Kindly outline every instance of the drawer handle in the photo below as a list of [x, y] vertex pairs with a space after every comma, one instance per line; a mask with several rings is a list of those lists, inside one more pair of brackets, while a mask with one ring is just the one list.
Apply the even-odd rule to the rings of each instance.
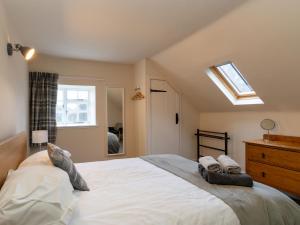
[[262, 177], [265, 177], [267, 175], [265, 174], [267, 173], [263, 172], [261, 173]]
[[262, 153], [261, 155], [264, 160], [266, 156], [265, 153]]

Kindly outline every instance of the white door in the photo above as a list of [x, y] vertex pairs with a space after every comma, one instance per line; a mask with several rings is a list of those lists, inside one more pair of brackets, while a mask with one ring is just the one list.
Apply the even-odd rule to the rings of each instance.
[[151, 115], [151, 137], [150, 150], [151, 154], [179, 154], [179, 148], [180, 142], [179, 140], [180, 130], [179, 123], [180, 125], [179, 110], [179, 95], [166, 81], [158, 80], [151, 80], [151, 101], [150, 105]]

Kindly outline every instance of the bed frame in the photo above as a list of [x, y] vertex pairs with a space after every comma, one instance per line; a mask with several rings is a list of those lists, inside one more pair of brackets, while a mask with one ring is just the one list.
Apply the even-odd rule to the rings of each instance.
[[[200, 152], [200, 147], [206, 148], [218, 151], [224, 152], [225, 155], [229, 154], [228, 153], [228, 142], [230, 139], [230, 138], [227, 132], [221, 132], [209, 131], [197, 129], [196, 134], [195, 134], [197, 137], [197, 160], [201, 157], [203, 157]], [[213, 139], [223, 140], [224, 142], [224, 150], [223, 148], [219, 148], [212, 146], [205, 145], [201, 144], [201, 140], [200, 137], [208, 138]]]
[[1, 188], [7, 176], [8, 171], [11, 169], [16, 169], [22, 161], [26, 158], [27, 154], [27, 137], [25, 132], [23, 132], [19, 134], [4, 141], [0, 143], [0, 188]]

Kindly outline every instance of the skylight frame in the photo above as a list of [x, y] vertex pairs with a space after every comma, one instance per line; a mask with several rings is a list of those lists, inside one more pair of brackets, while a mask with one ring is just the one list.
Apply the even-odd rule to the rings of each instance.
[[[234, 62], [227, 61], [226, 63], [220, 64], [215, 65], [210, 67], [206, 70], [207, 75], [231, 102], [234, 105], [251, 105], [264, 104], [264, 103], [259, 97], [254, 90], [243, 76], [236, 66], [232, 63]], [[218, 68], [219, 67], [223, 65], [228, 65], [226, 64], [230, 64], [240, 77], [244, 81], [247, 86], [251, 88], [254, 91], [248, 92], [241, 92], [231, 83], [230, 79], [225, 76]]]
[[[220, 64], [215, 66], [219, 72], [228, 83], [237, 96], [255, 96], [256, 94], [252, 87], [251, 86], [247, 81], [242, 74], [238, 69], [233, 62], [225, 62], [227, 63]], [[234, 82], [222, 67], [226, 65], [230, 65], [242, 81], [244, 82], [248, 89], [252, 90], [245, 92], [247, 91], [242, 92], [240, 91], [238, 85], [235, 83]]]

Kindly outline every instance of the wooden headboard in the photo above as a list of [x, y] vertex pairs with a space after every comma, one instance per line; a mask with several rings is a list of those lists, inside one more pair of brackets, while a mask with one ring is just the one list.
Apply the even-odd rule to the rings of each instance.
[[7, 174], [10, 169], [16, 169], [21, 162], [26, 158], [27, 152], [27, 139], [26, 134], [27, 133], [23, 132], [19, 134], [0, 143], [0, 188], [1, 188], [6, 178]]

